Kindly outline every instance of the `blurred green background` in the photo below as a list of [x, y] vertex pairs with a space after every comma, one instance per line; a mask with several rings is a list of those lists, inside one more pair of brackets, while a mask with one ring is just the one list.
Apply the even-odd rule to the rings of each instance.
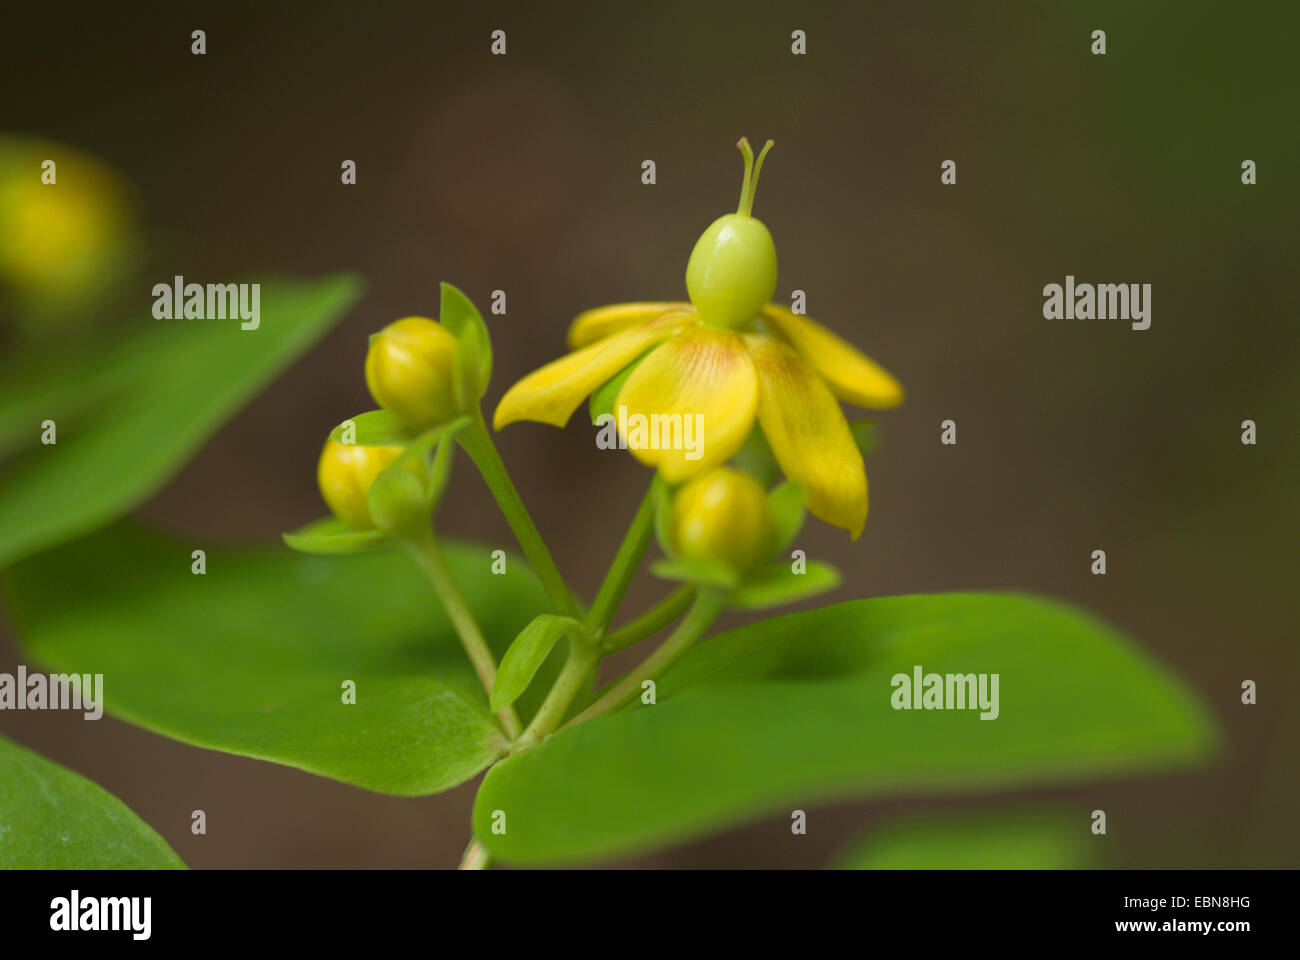
[[[700, 229], [735, 205], [740, 171], [734, 140], [775, 138], [755, 210], [774, 233], [781, 262], [778, 298], [806, 289], [809, 313], [863, 347], [907, 385], [908, 403], [881, 418], [883, 446], [870, 460], [871, 514], [861, 542], [812, 524], [801, 539], [847, 574], [837, 598], [972, 588], [1028, 589], [1083, 604], [1127, 630], [1189, 680], [1218, 716], [1230, 745], [1206, 772], [978, 799], [919, 799], [812, 809], [808, 836], [791, 836], [786, 814], [632, 862], [660, 866], [816, 866], [882, 819], [1034, 803], [1077, 814], [1108, 810], [1107, 862], [1132, 867], [1298, 866], [1296, 572], [1299, 352], [1295, 293], [1297, 8], [1289, 4], [697, 4], [435, 5], [374, 3], [123, 10], [37, 5], [9, 10], [0, 44], [1, 130], [51, 138], [103, 159], [132, 185], [147, 245], [128, 305], [147, 309], [152, 284], [172, 277], [232, 281], [256, 272], [361, 271], [370, 295], [321, 345], [225, 428], [142, 515], [205, 542], [269, 538], [322, 514], [313, 469], [324, 434], [342, 418], [371, 407], [361, 372], [366, 335], [401, 315], [436, 312], [437, 281], [452, 280], [486, 309], [492, 289], [508, 292], [508, 316], [489, 317], [498, 361], [490, 403], [516, 378], [561, 353], [568, 320], [590, 305], [684, 295], [684, 263]], [[416, 801], [382, 797], [296, 771], [183, 746], [107, 718], [22, 713], [3, 716], [3, 732], [88, 776], [126, 801], [194, 867], [453, 866], [465, 843], [472, 790]], [[601, 453], [578, 416], [566, 431], [521, 424], [500, 435], [503, 454], [561, 567], [586, 594], [594, 590], [648, 479], [630, 457]], [[1070, 274], [1082, 281], [1152, 283], [1152, 329], [1134, 333], [1124, 321], [1044, 321], [1041, 288]], [[482, 485], [462, 466], [440, 523], [447, 533], [510, 545], [509, 533]], [[0, 672], [19, 662], [11, 631], [0, 623]], [[642, 576], [625, 609], [651, 602], [663, 587]], [[192, 809], [208, 811], [209, 836], [189, 834]], [[939, 423], [956, 419], [959, 444], [940, 446]], [[489, 56], [490, 32], [507, 31], [508, 55]], [[1089, 554], [1105, 548], [1109, 574], [1090, 576]], [[1259, 705], [1239, 704], [1244, 679], [1259, 682]], [[940, 186], [940, 162], [957, 161], [958, 185]], [[339, 184], [340, 162], [357, 161], [357, 186]], [[808, 55], [790, 54], [791, 30], [807, 31]], [[1259, 445], [1242, 446], [1239, 424], [1257, 421]], [[191, 30], [207, 31], [207, 55], [190, 55]], [[1092, 30], [1106, 30], [1108, 54], [1089, 54]], [[1258, 186], [1240, 184], [1244, 159], [1258, 163]], [[640, 183], [645, 159], [657, 162], [657, 184]]]

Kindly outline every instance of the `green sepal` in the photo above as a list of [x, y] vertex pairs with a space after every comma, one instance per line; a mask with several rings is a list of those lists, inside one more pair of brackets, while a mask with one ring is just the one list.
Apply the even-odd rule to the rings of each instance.
[[744, 443], [731, 459], [731, 465], [754, 478], [764, 487], [769, 487], [780, 477], [781, 471], [760, 426], [755, 425]]
[[542, 614], [533, 619], [516, 637], [502, 658], [490, 696], [490, 708], [494, 713], [511, 705], [528, 687], [558, 640], [566, 634], [580, 636], [583, 629], [581, 622], [571, 617], [549, 614]]
[[873, 452], [878, 448], [880, 440], [878, 427], [874, 421], [863, 420], [849, 421], [849, 429], [860, 452], [865, 457]]
[[772, 555], [784, 551], [795, 539], [802, 527], [805, 517], [805, 502], [801, 485], [794, 481], [787, 481], [769, 492], [767, 498], [772, 520]]
[[438, 442], [433, 462], [428, 474], [427, 493], [427, 501], [431, 507], [436, 506], [446, 488], [449, 481], [451, 469], [454, 459], [456, 447], [454, 436], [449, 434], [441, 437]]
[[632, 373], [650, 351], [646, 352], [626, 366], [611, 379], [607, 381], [591, 394], [588, 404], [590, 420], [596, 426], [603, 415], [616, 416], [616, 400], [623, 386]]
[[741, 573], [729, 564], [721, 560], [700, 558], [679, 558], [656, 561], [651, 567], [651, 571], [654, 575], [663, 579], [687, 582], [703, 587], [712, 587], [729, 591], [739, 586], [742, 580]]
[[453, 385], [455, 399], [459, 410], [467, 410], [482, 398], [490, 381], [493, 366], [491, 341], [486, 325], [479, 311], [465, 294], [453, 285], [443, 282], [441, 286], [440, 322], [453, 334], [458, 343], [453, 363]]
[[[428, 452], [435, 446], [450, 440], [471, 423], [471, 417], [463, 416], [447, 423], [428, 429], [410, 441], [405, 450], [377, 476], [372, 488], [387, 476], [403, 471], [412, 460], [417, 459], [427, 463]], [[427, 472], [423, 489], [426, 504], [431, 507], [435, 504], [445, 486], [450, 466], [450, 459], [454, 451], [441, 448], [436, 469]]]
[[334, 516], [328, 516], [312, 522], [295, 531], [281, 534], [283, 541], [294, 550], [308, 554], [335, 555], [358, 553], [383, 545], [388, 541], [388, 535], [378, 530], [356, 530]]
[[373, 522], [378, 529], [394, 535], [407, 534], [427, 527], [430, 517], [430, 510], [425, 481], [410, 470], [403, 468], [393, 471], [391, 465], [378, 475], [367, 493], [367, 507]]
[[[362, 446], [407, 446], [421, 435], [421, 430], [383, 409], [361, 413], [342, 422], [330, 431], [329, 438], [340, 443]], [[344, 439], [348, 423], [353, 425], [350, 439]]]
[[736, 609], [759, 610], [800, 601], [835, 589], [842, 582], [837, 568], [825, 563], [812, 561], [807, 563], [804, 573], [794, 573], [789, 563], [778, 563], [749, 574], [742, 585], [732, 592], [728, 598], [728, 606]]

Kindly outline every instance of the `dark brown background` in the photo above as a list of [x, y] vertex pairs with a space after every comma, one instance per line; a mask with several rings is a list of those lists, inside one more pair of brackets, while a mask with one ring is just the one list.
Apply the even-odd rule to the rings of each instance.
[[[94, 10], [25, 3], [5, 12], [3, 128], [62, 140], [104, 157], [134, 182], [155, 247], [157, 277], [358, 269], [368, 280], [369, 296], [325, 341], [223, 430], [142, 514], [205, 539], [271, 537], [320, 514], [313, 464], [326, 429], [369, 405], [360, 369], [367, 334], [399, 316], [435, 312], [437, 281], [452, 280], [485, 307], [493, 288], [508, 291], [509, 316], [489, 318], [498, 357], [492, 404], [514, 379], [562, 352], [564, 327], [580, 309], [612, 301], [682, 296], [685, 260], [700, 229], [734, 206], [740, 174], [735, 138], [776, 139], [755, 209], [773, 231], [781, 259], [780, 298], [805, 288], [810, 314], [847, 335], [897, 374], [910, 390], [907, 405], [881, 417], [885, 445], [870, 461], [872, 514], [859, 544], [824, 526], [810, 531], [810, 546], [848, 574], [838, 598], [966, 588], [1023, 588], [1083, 603], [1121, 625], [1187, 678], [1209, 703], [1230, 737], [1226, 754], [1208, 771], [1041, 791], [1033, 796], [1072, 811], [1108, 810], [1110, 863], [1127, 866], [1297, 866], [1296, 471], [1296, 18], [1291, 4], [853, 4], [655, 4], [270, 5]], [[386, 798], [274, 765], [189, 748], [117, 722], [50, 713], [5, 715], [3, 730], [117, 793], [196, 867], [453, 866], [466, 840], [473, 787], [422, 800]], [[501, 434], [502, 452], [562, 567], [585, 593], [594, 590], [646, 480], [627, 455], [598, 454], [581, 416], [566, 431], [521, 424]], [[784, 815], [634, 861], [655, 866], [803, 866], [823, 864], [844, 841], [890, 813], [1003, 805], [1024, 795], [971, 801], [910, 798], [813, 810], [809, 836], [792, 838]], [[1123, 321], [1044, 321], [1041, 288], [1070, 272], [1082, 281], [1153, 283], [1152, 329], [1133, 333]], [[480, 483], [461, 469], [441, 524], [452, 533], [508, 543], [508, 531]], [[0, 671], [19, 662], [11, 635], [0, 635]], [[1260, 682], [1259, 706], [1239, 705], [1241, 680]], [[1089, 575], [1089, 552], [1107, 549], [1109, 575]], [[628, 605], [650, 602], [660, 587], [641, 578]], [[207, 810], [209, 835], [190, 836], [189, 811]], [[939, 422], [957, 420], [959, 445], [939, 445]], [[489, 33], [507, 30], [508, 56], [489, 56]], [[958, 186], [940, 187], [939, 163], [957, 160]], [[1258, 421], [1259, 446], [1239, 444], [1242, 419]], [[1107, 30], [1109, 54], [1089, 55], [1089, 32]], [[1241, 160], [1259, 163], [1259, 185], [1240, 185]], [[339, 185], [341, 160], [357, 161], [358, 185]], [[792, 29], [808, 31], [808, 55], [790, 55]], [[207, 30], [207, 56], [188, 53], [194, 28]], [[657, 161], [658, 184], [640, 184], [642, 160]]]

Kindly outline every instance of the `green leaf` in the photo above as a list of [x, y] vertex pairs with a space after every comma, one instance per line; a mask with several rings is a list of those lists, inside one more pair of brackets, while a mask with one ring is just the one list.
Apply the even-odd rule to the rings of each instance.
[[356, 530], [334, 516], [328, 516], [308, 524], [294, 532], [281, 534], [284, 542], [293, 549], [307, 554], [338, 555], [361, 552], [385, 544], [388, 540], [387, 534], [377, 530]]
[[651, 571], [654, 575], [663, 579], [686, 582], [698, 585], [730, 589], [738, 585], [741, 580], [740, 573], [725, 561], [695, 557], [655, 561], [651, 566]]
[[[25, 561], [9, 570], [1, 582], [17, 634], [28, 653], [53, 670], [104, 674], [106, 710], [122, 719], [193, 745], [277, 762], [388, 794], [423, 795], [447, 789], [473, 776], [502, 752], [504, 741], [481, 686], [423, 574], [405, 553], [394, 549], [330, 558], [302, 556], [280, 547], [235, 548], [173, 540], [123, 523]], [[547, 602], [525, 562], [511, 556], [504, 575], [492, 575], [490, 546], [444, 543], [447, 562], [486, 635], [500, 650]], [[198, 545], [207, 549], [205, 576], [190, 574], [190, 551]], [[342, 702], [347, 681], [355, 684], [355, 705]]]
[[535, 618], [523, 629], [511, 644], [500, 663], [490, 699], [491, 711], [496, 712], [514, 703], [529, 685], [558, 640], [567, 633], [581, 633], [583, 627], [580, 621], [566, 616], [543, 614]]
[[[260, 290], [260, 328], [242, 331], [239, 321], [184, 319], [152, 322], [120, 335], [120, 341], [99, 358], [106, 368], [87, 394], [72, 396], [64, 409], [59, 392], [24, 377], [20, 391], [32, 390], [50, 399], [48, 411], [39, 413], [26, 404], [0, 400], [0, 435], [19, 435], [35, 445], [0, 471], [0, 566], [98, 527], [139, 504], [177, 472], [211, 434], [342, 317], [359, 296], [360, 283], [346, 274], [313, 281], [263, 281]], [[40, 446], [40, 422], [36, 416], [57, 421], [57, 443]]]
[[443, 282], [441, 286], [440, 322], [456, 337], [458, 344], [455, 361], [457, 368], [458, 401], [463, 410], [483, 396], [490, 381], [493, 365], [490, 337], [485, 323], [479, 311], [465, 294], [449, 283]]
[[[1207, 713], [1182, 683], [1123, 635], [1083, 612], [1038, 598], [1002, 594], [947, 594], [860, 600], [770, 619], [699, 643], [659, 680], [656, 705], [640, 705], [558, 732], [534, 749], [500, 761], [483, 780], [474, 810], [474, 832], [495, 855], [522, 864], [596, 859], [673, 843], [775, 810], [849, 797], [980, 791], [1160, 770], [1205, 759], [1217, 737]], [[1000, 716], [988, 721], [972, 710], [894, 710], [894, 675], [910, 676], [916, 664], [928, 672], [999, 674]], [[509, 831], [499, 836], [490, 830], [492, 810], [506, 811]]]
[[114, 339], [96, 339], [90, 334], [85, 335], [88, 344], [66, 344], [61, 336], [53, 342], [25, 343], [23, 351], [8, 353], [0, 370], [0, 458], [37, 445], [42, 431], [40, 426], [46, 418], [54, 419], [61, 428], [82, 421], [139, 372], [148, 357], [142, 356], [140, 337], [124, 337], [118, 332]]
[[123, 803], [91, 781], [0, 736], [0, 869], [184, 869], [184, 864], [166, 842]]
[[867, 870], [951, 869], [970, 870], [1010, 869], [1021, 870], [1076, 869], [1091, 867], [1099, 860], [1097, 842], [1090, 834], [1090, 820], [1081, 814], [1072, 815], [1038, 810], [937, 818], [907, 818], [888, 823], [852, 845], [833, 865], [837, 868]]
[[[407, 446], [421, 435], [420, 428], [414, 426], [385, 410], [380, 409], [364, 412], [344, 421], [331, 430], [328, 438], [340, 443], [347, 443], [363, 446]], [[345, 439], [345, 434], [350, 434], [350, 438]]]
[[771, 511], [775, 527], [772, 554], [783, 552], [794, 541], [802, 527], [805, 517], [805, 507], [803, 491], [801, 485], [794, 481], [789, 481], [772, 490], [768, 495], [768, 504]]
[[807, 563], [804, 573], [794, 573], [789, 563], [777, 563], [747, 576], [743, 584], [728, 597], [728, 607], [755, 610], [764, 609], [800, 601], [832, 590], [839, 586], [841, 579], [838, 570], [826, 563], [812, 561]]

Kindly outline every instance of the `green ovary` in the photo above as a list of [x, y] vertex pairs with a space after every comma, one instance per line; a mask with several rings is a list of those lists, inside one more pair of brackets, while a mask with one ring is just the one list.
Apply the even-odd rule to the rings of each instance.
[[690, 257], [686, 273], [686, 283], [690, 299], [704, 323], [736, 330], [749, 324], [772, 298], [776, 288], [777, 262], [774, 241], [762, 221], [740, 214], [729, 214], [717, 219], [699, 238]]

